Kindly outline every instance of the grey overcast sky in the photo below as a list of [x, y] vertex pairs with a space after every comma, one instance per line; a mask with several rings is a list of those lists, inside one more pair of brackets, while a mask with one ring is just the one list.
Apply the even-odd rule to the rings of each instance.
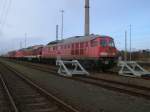
[[[21, 41], [24, 48], [25, 32], [27, 33], [27, 45], [29, 46], [39, 44], [46, 44], [50, 41], [55, 40], [55, 28], [56, 24], [61, 24], [61, 15], [60, 10], [63, 9], [65, 10], [64, 17], [64, 36], [65, 38], [78, 35], [83, 35], [84, 15], [84, 0], [0, 0], [0, 49], [0, 53], [16, 49], [19, 49]], [[129, 36], [129, 25], [132, 24], [132, 37], [133, 49], [150, 49], [150, 21], [149, 23], [150, 17], [150, 0], [90, 0], [91, 29], [91, 33], [112, 36], [115, 40], [116, 45], [118, 49], [124, 49], [124, 31], [127, 30], [128, 32], [128, 38]]]

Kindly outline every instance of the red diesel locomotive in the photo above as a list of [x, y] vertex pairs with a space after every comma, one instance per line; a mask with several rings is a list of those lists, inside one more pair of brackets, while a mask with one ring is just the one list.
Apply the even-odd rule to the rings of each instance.
[[19, 50], [8, 52], [7, 57], [15, 59], [26, 60], [26, 59], [30, 60], [37, 59], [41, 57], [43, 45], [35, 45], [37, 46], [33, 46], [26, 48], [24, 48]]
[[41, 59], [46, 61], [49, 60], [55, 60], [57, 57], [58, 56], [65, 60], [70, 60], [77, 59], [83, 66], [87, 68], [100, 67], [104, 69], [110, 68], [116, 63], [117, 59], [117, 50], [115, 46], [113, 38], [112, 38], [108, 36], [94, 35], [91, 35], [87, 36], [79, 36], [73, 37], [59, 41], [50, 42], [48, 45], [43, 47], [42, 52]]

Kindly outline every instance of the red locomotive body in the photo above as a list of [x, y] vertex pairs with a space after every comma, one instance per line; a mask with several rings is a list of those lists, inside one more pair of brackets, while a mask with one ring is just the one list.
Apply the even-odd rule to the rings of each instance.
[[16, 54], [16, 51], [11, 51], [7, 53], [7, 57], [11, 58], [15, 58]]
[[8, 57], [13, 58], [34, 58], [41, 57], [43, 45], [35, 45], [37, 46], [33, 46], [26, 48], [21, 49], [17, 51], [13, 51], [8, 53]]
[[28, 47], [25, 51], [25, 56], [23, 57], [32, 58], [37, 58], [41, 57], [43, 45], [36, 45], [34, 46]]
[[48, 59], [56, 59], [57, 56], [61, 57], [62, 59], [69, 60], [76, 59], [80, 61], [82, 63], [86, 64], [86, 66], [102, 66], [106, 65], [108, 69], [108, 66], [112, 66], [115, 62], [117, 58], [117, 50], [115, 46], [113, 38], [106, 36], [95, 35], [91, 35], [89, 36], [78, 36], [66, 39], [65, 39], [61, 41], [50, 42], [47, 46], [43, 47], [42, 54], [42, 58], [43, 60]]
[[16, 51], [15, 58], [19, 58], [24, 57], [24, 53], [23, 49]]

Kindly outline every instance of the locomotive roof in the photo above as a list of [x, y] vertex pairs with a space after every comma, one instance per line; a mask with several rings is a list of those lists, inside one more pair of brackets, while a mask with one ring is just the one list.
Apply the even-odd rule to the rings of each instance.
[[55, 41], [50, 42], [46, 45], [51, 45], [56, 44], [61, 42], [61, 40], [57, 40]]
[[43, 45], [34, 45], [36, 46], [32, 46], [25, 48], [23, 48], [17, 51], [26, 51], [30, 50], [37, 49], [41, 47], [43, 47]]
[[70, 43], [74, 42], [87, 41], [92, 40], [100, 36], [98, 35], [91, 35], [87, 36], [78, 36], [72, 37], [62, 40], [62, 43]]
[[63, 43], [63, 44], [68, 43], [78, 42], [83, 41], [89, 41], [97, 38], [98, 37], [104, 38], [108, 37], [111, 38], [111, 37], [103, 35], [97, 35], [91, 34], [93, 35], [85, 36], [76, 36], [72, 37], [62, 40], [57, 41], [53, 41], [48, 44], [49, 46], [54, 45], [58, 43], [60, 44]]

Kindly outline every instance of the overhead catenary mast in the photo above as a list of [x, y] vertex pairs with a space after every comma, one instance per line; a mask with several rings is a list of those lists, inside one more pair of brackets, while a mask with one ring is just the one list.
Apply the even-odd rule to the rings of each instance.
[[131, 35], [132, 37], [131, 30], [131, 23], [130, 25], [130, 62], [132, 59], [132, 41], [131, 43], [132, 40]]
[[25, 49], [27, 46], [27, 33], [25, 33]]
[[87, 36], [90, 34], [90, 13], [89, 8], [90, 8], [89, 4], [89, 0], [85, 0], [85, 20], [84, 31], [84, 35]]
[[20, 40], [20, 49], [22, 49], [22, 42]]
[[127, 61], [127, 31], [125, 31], [125, 46], [124, 57], [124, 61]]

